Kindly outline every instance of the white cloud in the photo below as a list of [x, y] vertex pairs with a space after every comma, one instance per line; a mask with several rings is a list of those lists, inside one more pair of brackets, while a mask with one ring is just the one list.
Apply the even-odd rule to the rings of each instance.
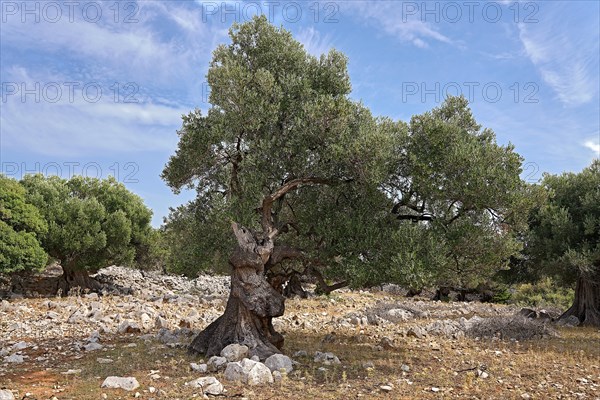
[[561, 2], [547, 2], [539, 9], [544, 14], [539, 16], [540, 22], [533, 24], [522, 23], [518, 25], [520, 39], [526, 55], [537, 68], [544, 82], [549, 85], [563, 104], [570, 106], [577, 106], [591, 102], [598, 95], [599, 77], [598, 65], [599, 43], [599, 28], [596, 20], [590, 19], [584, 14], [575, 15], [564, 10], [571, 5]]
[[417, 47], [422, 48], [428, 47], [431, 41], [459, 45], [435, 29], [433, 25], [425, 21], [419, 20], [417, 15], [404, 15], [402, 6], [395, 2], [376, 2], [350, 1], [344, 3], [344, 9], [350, 10], [359, 18], [365, 21], [374, 23], [376, 27], [380, 28], [387, 34], [393, 36], [402, 42], [411, 43]]
[[600, 156], [600, 140], [595, 140], [597, 141], [591, 140], [587, 140], [589, 141], [584, 142], [584, 146], [589, 149], [596, 153], [597, 156]]
[[303, 44], [304, 48], [312, 55], [318, 57], [322, 54], [327, 54], [329, 50], [333, 48], [332, 42], [329, 35], [323, 35], [312, 27], [301, 29], [295, 36], [296, 40]]
[[[70, 22], [68, 16], [64, 16], [55, 23], [44, 21], [40, 23], [22, 23], [20, 19], [9, 17], [2, 27], [3, 45], [8, 45], [13, 48], [28, 51], [28, 56], [60, 53], [64, 55], [65, 61], [76, 63], [81, 73], [109, 76], [113, 79], [135, 76], [139, 80], [147, 80], [157, 84], [167, 84], [185, 79], [193, 74], [198, 64], [207, 64], [212, 48], [215, 36], [223, 34], [220, 30], [211, 30], [202, 20], [198, 10], [194, 10], [176, 3], [158, 2], [139, 2], [140, 8], [134, 16], [137, 22], [130, 23], [114, 22], [111, 2], [102, 3], [105, 8], [102, 13], [103, 17], [98, 23], [92, 23], [83, 19], [78, 11], [73, 14], [79, 17]], [[125, 18], [128, 13], [122, 12], [121, 19]]]

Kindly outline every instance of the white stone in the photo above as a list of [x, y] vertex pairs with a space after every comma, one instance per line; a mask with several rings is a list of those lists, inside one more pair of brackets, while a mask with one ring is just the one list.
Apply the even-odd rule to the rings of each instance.
[[86, 352], [87, 351], [93, 351], [102, 349], [103, 347], [102, 345], [96, 342], [91, 342], [83, 346]]
[[203, 363], [201, 364], [194, 363], [190, 363], [190, 366], [192, 370], [200, 373], [205, 373], [208, 371], [208, 367], [207, 364]]
[[13, 400], [15, 399], [13, 393], [9, 390], [0, 390], [0, 400]]
[[292, 361], [289, 357], [282, 354], [274, 354], [266, 359], [264, 364], [272, 371], [270, 372], [285, 370], [286, 373], [289, 373], [293, 371]]
[[190, 386], [196, 388], [201, 388], [204, 394], [208, 394], [217, 396], [223, 393], [223, 385], [214, 377], [210, 376], [208, 377], [202, 377], [188, 383], [186, 384]]
[[231, 362], [227, 364], [224, 375], [225, 379], [231, 381], [238, 381], [250, 385], [259, 385], [267, 383], [273, 383], [273, 377], [268, 367], [261, 363], [246, 358], [239, 362]]
[[12, 346], [12, 351], [14, 352], [19, 351], [25, 349], [29, 347], [29, 344], [23, 341], [16, 343]]
[[135, 377], [124, 377], [108, 376], [104, 381], [101, 386], [103, 388], [118, 388], [130, 391], [137, 389], [140, 385]]
[[140, 327], [139, 326], [136, 322], [128, 320], [122, 321], [118, 328], [118, 333], [124, 334], [125, 333], [140, 333], [141, 331]]
[[225, 368], [227, 364], [227, 360], [225, 357], [213, 356], [208, 360], [207, 364], [208, 370], [212, 372], [216, 372]]
[[223, 348], [220, 354], [221, 356], [226, 358], [228, 362], [233, 362], [240, 361], [248, 356], [249, 350], [247, 346], [234, 343]]
[[4, 362], [7, 363], [23, 363], [24, 361], [24, 357], [21, 355], [16, 355], [16, 354], [4, 358]]
[[339, 358], [332, 353], [328, 352], [324, 353], [317, 351], [316, 350], [314, 358], [314, 362], [318, 362], [322, 363], [326, 365], [337, 364], [341, 364]]

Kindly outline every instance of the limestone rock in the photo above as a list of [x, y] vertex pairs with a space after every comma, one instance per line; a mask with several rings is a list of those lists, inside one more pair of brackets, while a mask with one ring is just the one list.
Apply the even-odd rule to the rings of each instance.
[[273, 377], [268, 367], [261, 363], [246, 358], [239, 362], [231, 362], [227, 364], [227, 368], [225, 370], [224, 376], [226, 380], [240, 382], [250, 385], [259, 385], [269, 383], [273, 383]]
[[203, 363], [201, 364], [194, 363], [190, 363], [190, 366], [192, 370], [200, 373], [205, 373], [208, 371], [208, 367], [207, 364]]
[[118, 332], [122, 334], [127, 333], [139, 333], [142, 331], [141, 330], [139, 326], [136, 322], [128, 320], [125, 320], [120, 324], [118, 328]]
[[248, 356], [249, 350], [247, 346], [235, 343], [227, 346], [221, 351], [220, 356], [226, 358], [228, 362], [235, 362], [240, 361]]
[[0, 390], [0, 400], [13, 400], [15, 399], [13, 393], [9, 390]]
[[285, 370], [286, 373], [289, 373], [293, 371], [292, 361], [289, 357], [282, 354], [274, 354], [267, 358], [264, 364], [272, 371], [270, 372]]
[[330, 352], [323, 353], [316, 350], [314, 358], [314, 362], [318, 362], [327, 365], [338, 364], [342, 364], [337, 356]]
[[137, 389], [140, 385], [135, 377], [124, 377], [108, 376], [104, 381], [101, 386], [103, 388], [109, 388], [122, 389], [130, 391]]
[[195, 380], [187, 383], [187, 385], [196, 388], [201, 388], [203, 393], [204, 394], [208, 394], [216, 396], [223, 394], [224, 386], [214, 377], [210, 376], [208, 377], [202, 377]]
[[209, 359], [207, 363], [207, 367], [210, 372], [216, 372], [225, 368], [226, 368], [227, 364], [227, 359], [224, 357], [214, 356]]

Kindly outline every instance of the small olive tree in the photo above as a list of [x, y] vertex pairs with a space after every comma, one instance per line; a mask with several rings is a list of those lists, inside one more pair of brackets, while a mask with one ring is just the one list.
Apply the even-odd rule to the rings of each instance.
[[97, 283], [89, 277], [89, 273], [112, 264], [132, 265], [136, 254], [136, 248], [146, 242], [150, 229], [151, 212], [144, 204], [140, 197], [132, 193], [111, 177], [104, 180], [76, 176], [68, 180], [53, 176], [46, 177], [40, 174], [27, 176], [21, 181], [27, 192], [27, 200], [39, 209], [48, 225], [48, 231], [40, 237], [42, 245], [49, 255], [60, 262], [64, 272], [59, 288], [66, 294], [72, 287], [97, 288]]

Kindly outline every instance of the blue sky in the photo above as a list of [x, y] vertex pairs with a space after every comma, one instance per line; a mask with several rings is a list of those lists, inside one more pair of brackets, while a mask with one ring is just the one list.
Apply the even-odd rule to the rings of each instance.
[[158, 176], [175, 148], [182, 115], [195, 108], [208, 109], [205, 77], [213, 48], [228, 41], [227, 30], [233, 22], [242, 22], [261, 12], [277, 25], [284, 25], [314, 56], [335, 48], [347, 54], [353, 87], [352, 97], [363, 101], [376, 114], [408, 121], [411, 115], [427, 111], [441, 102], [446, 94], [462, 93], [469, 98], [478, 122], [494, 130], [501, 144], [513, 143], [525, 160], [523, 178], [534, 182], [545, 172], [579, 171], [600, 155], [600, 72], [599, 68], [600, 2], [594, 1], [425, 1], [315, 1], [303, 2], [165, 1], [132, 1], [26, 2], [1, 0], [0, 49], [1, 98], [0, 103], [0, 161], [3, 173], [19, 179], [24, 173], [40, 172], [68, 177], [74, 174], [102, 177], [114, 175], [154, 210], [153, 225], [158, 226], [169, 209], [192, 198], [191, 192], [174, 196]]

